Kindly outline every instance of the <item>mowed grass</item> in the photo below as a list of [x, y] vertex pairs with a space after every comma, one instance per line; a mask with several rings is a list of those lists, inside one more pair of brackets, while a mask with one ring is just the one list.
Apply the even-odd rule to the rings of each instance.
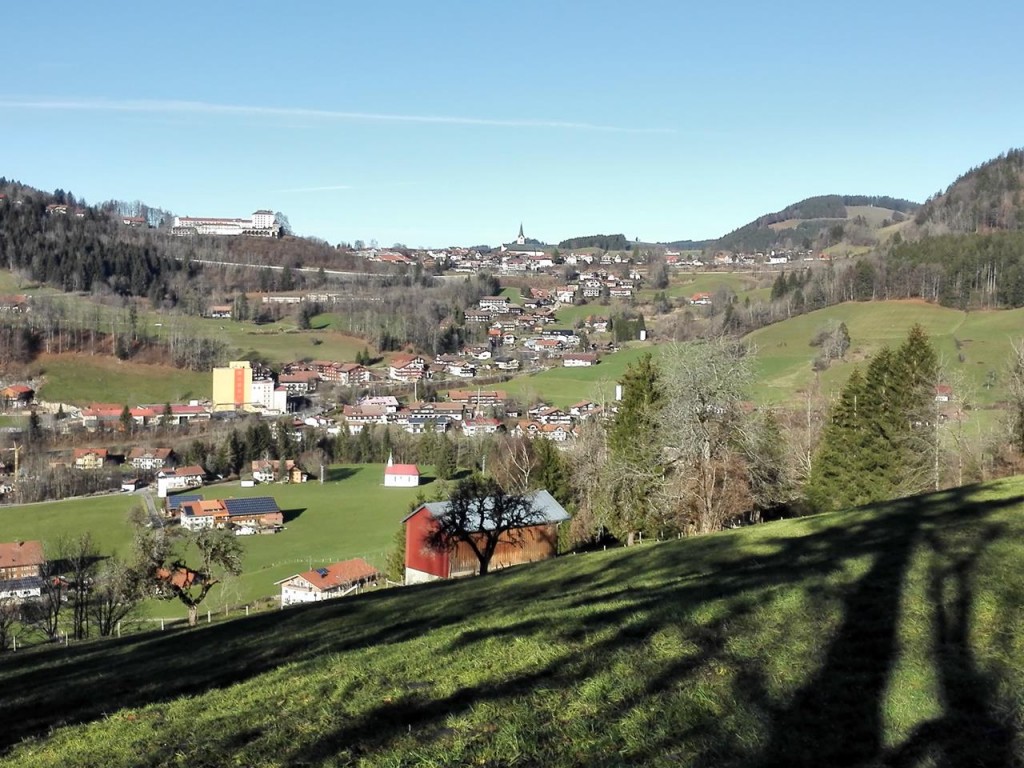
[[822, 394], [827, 396], [836, 394], [857, 364], [865, 368], [867, 359], [884, 346], [897, 347], [916, 322], [926, 330], [939, 356], [946, 380], [961, 389], [957, 396], [966, 397], [976, 405], [988, 406], [1006, 397], [1006, 367], [1012, 343], [1024, 336], [1024, 309], [966, 312], [917, 301], [847, 303], [804, 315], [755, 331], [745, 338], [757, 348], [755, 399], [761, 402], [792, 402], [814, 385], [816, 376], [810, 365], [820, 350], [809, 345], [810, 340], [820, 330], [845, 322], [851, 335], [851, 348], [845, 361], [835, 363], [818, 377]]
[[555, 367], [536, 374], [516, 377], [496, 387], [527, 405], [540, 400], [562, 408], [583, 400], [590, 400], [597, 403], [611, 403], [614, 397], [615, 386], [621, 379], [628, 365], [636, 360], [646, 351], [658, 355], [657, 348], [652, 345], [632, 342], [629, 347], [602, 357], [599, 365], [588, 367]]
[[80, 354], [48, 355], [43, 353], [35, 363], [43, 371], [44, 383], [37, 394], [40, 400], [85, 405], [94, 402], [125, 403], [133, 406], [142, 403], [186, 402], [190, 399], [208, 399], [212, 391], [212, 376], [210, 372], [195, 372], [162, 365], [153, 365], [121, 361], [111, 356]]
[[[383, 488], [384, 465], [337, 465], [329, 468], [323, 485], [313, 479], [303, 484], [263, 484], [244, 489], [236, 482], [208, 486], [198, 491], [207, 499], [272, 495], [285, 513], [285, 530], [277, 534], [241, 537], [244, 551], [243, 574], [230, 580], [226, 588], [211, 591], [208, 608], [243, 605], [280, 593], [274, 582], [307, 569], [359, 556], [381, 569], [399, 524], [419, 492], [429, 499], [434, 483], [428, 476], [418, 489]], [[129, 555], [134, 534], [127, 515], [132, 507], [145, 503], [136, 493], [115, 495], [0, 508], [0, 541], [36, 538], [52, 549], [63, 535], [74, 538], [89, 531], [103, 554]], [[177, 602], [148, 602], [145, 614], [170, 618], [185, 615], [185, 607]], [[164, 500], [156, 499], [159, 508]]]
[[203, 627], [1, 657], [0, 748], [11, 766], [301, 765], [790, 766], [877, 765], [1012, 765], [1024, 760], [1024, 570], [1024, 482], [1021, 478], [840, 513], [774, 523], [701, 538], [570, 557], [459, 582], [390, 590]]

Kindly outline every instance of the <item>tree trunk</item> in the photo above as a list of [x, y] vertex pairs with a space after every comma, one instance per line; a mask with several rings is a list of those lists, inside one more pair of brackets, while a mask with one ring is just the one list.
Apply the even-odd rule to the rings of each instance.
[[188, 626], [193, 627], [197, 626], [198, 622], [198, 606], [194, 604], [188, 606]]

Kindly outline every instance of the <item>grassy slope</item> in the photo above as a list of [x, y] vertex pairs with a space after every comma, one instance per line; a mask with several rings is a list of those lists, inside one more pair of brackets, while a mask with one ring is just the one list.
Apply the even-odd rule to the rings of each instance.
[[84, 405], [94, 402], [126, 403], [133, 406], [142, 403], [186, 402], [194, 398], [209, 398], [212, 390], [212, 378], [210, 373], [189, 371], [168, 366], [124, 362], [109, 356], [78, 354], [43, 355], [38, 358], [37, 364], [46, 377], [38, 396], [43, 400]]
[[[243, 537], [245, 553], [242, 573], [225, 593], [212, 592], [213, 608], [247, 603], [280, 592], [273, 582], [305, 569], [352, 557], [362, 557], [381, 568], [394, 534], [418, 491], [430, 497], [432, 480], [416, 489], [382, 488], [383, 465], [345, 465], [332, 467], [323, 486], [316, 482], [292, 485], [260, 485], [250, 489], [241, 488], [237, 482], [207, 487], [201, 491], [205, 498], [241, 497], [271, 495], [286, 512], [286, 530], [276, 535]], [[0, 541], [36, 538], [51, 546], [61, 534], [75, 536], [86, 531], [91, 532], [103, 554], [129, 554], [132, 534], [127, 514], [130, 507], [143, 502], [135, 495], [110, 496], [0, 508]], [[184, 615], [184, 607], [172, 602], [147, 605], [148, 614], [167, 617]]]
[[598, 365], [590, 367], [555, 367], [534, 375], [519, 376], [505, 383], [496, 386], [526, 404], [540, 399], [560, 407], [568, 406], [585, 399], [597, 402], [610, 402], [614, 396], [614, 386], [621, 378], [628, 364], [634, 361], [646, 351], [656, 351], [653, 346], [638, 343], [633, 346], [604, 357]]
[[1018, 479], [865, 509], [767, 525], [698, 539], [571, 557], [473, 580], [390, 591], [200, 628], [189, 633], [156, 634], [0, 658], [0, 746], [31, 738], [7, 755], [9, 765], [573, 765], [823, 766], [828, 765], [1007, 765], [1024, 758], [1024, 668], [1024, 575], [1018, 565], [1024, 553], [1024, 480]]
[[999, 379], [1003, 379], [1011, 341], [1020, 336], [1024, 310], [1007, 310], [969, 313], [915, 301], [892, 301], [864, 303], [847, 303], [808, 314], [756, 331], [746, 338], [758, 348], [757, 379], [760, 383], [759, 401], [783, 402], [813, 384], [814, 375], [810, 364], [819, 351], [808, 344], [815, 333], [833, 323], [846, 322], [851, 336], [852, 346], [846, 362], [835, 364], [820, 376], [823, 393], [836, 392], [856, 365], [885, 345], [898, 346], [913, 323], [920, 323], [928, 332], [952, 383], [964, 382], [973, 393], [974, 402], [984, 405], [991, 404], [1002, 396], [1002, 386], [985, 389], [984, 382], [989, 371], [994, 371]]

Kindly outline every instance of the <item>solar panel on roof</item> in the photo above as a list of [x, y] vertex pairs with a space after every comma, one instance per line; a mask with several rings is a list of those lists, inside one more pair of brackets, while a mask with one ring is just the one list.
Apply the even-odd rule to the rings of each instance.
[[229, 515], [246, 515], [272, 513], [280, 511], [275, 499], [271, 497], [254, 497], [250, 498], [245, 498], [225, 499], [224, 503]]
[[170, 496], [167, 497], [167, 505], [169, 509], [174, 510], [179, 509], [182, 504], [194, 501], [198, 501], [203, 499], [202, 494], [180, 494], [182, 495]]
[[329, 572], [327, 568], [319, 568], [315, 571], [322, 577], [326, 577], [328, 573]]

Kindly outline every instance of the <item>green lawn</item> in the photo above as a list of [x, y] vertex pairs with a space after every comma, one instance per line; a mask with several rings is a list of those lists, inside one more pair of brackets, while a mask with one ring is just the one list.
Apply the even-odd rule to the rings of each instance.
[[464, 581], [391, 590], [201, 627], [0, 657], [0, 745], [9, 766], [317, 765], [742, 766], [1018, 766], [1024, 758], [1024, 570], [1024, 482], [1021, 478], [856, 510], [764, 525], [700, 538], [569, 557]]
[[604, 356], [597, 366], [575, 368], [555, 367], [534, 375], [519, 376], [499, 386], [512, 397], [518, 398], [526, 404], [540, 399], [560, 407], [568, 406], [585, 399], [600, 403], [613, 401], [615, 385], [621, 378], [628, 364], [634, 361], [646, 351], [656, 352], [656, 348], [647, 344], [637, 343], [616, 353]]

